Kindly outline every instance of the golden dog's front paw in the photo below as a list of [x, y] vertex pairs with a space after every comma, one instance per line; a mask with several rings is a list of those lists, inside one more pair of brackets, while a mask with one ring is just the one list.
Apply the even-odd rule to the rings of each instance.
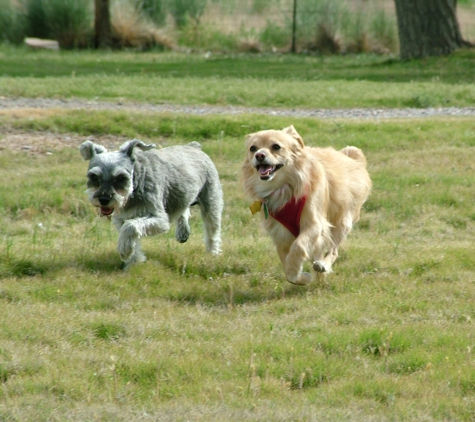
[[327, 273], [331, 272], [331, 268], [328, 268], [328, 265], [323, 261], [314, 261], [313, 264], [313, 269], [318, 273]]
[[294, 279], [288, 279], [288, 283], [289, 282], [292, 284], [302, 286], [309, 284], [312, 280], [311, 274], [310, 274], [306, 272], [303, 272], [299, 274], [299, 276]]

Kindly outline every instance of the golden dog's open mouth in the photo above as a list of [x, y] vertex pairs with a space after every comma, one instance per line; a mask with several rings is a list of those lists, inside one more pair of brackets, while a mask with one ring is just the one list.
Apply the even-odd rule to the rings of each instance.
[[261, 180], [267, 180], [277, 171], [284, 166], [282, 164], [276, 165], [257, 164], [256, 168], [260, 175]]

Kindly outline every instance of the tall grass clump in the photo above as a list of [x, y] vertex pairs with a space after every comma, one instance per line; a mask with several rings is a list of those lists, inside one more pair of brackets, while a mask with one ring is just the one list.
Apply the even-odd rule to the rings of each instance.
[[25, 15], [28, 28], [27, 35], [33, 37], [54, 39], [58, 41], [61, 48], [65, 49], [80, 48], [88, 47], [92, 38], [92, 27], [93, 17], [92, 4], [87, 0], [25, 0], [24, 5]]
[[163, 26], [166, 22], [167, 16], [166, 4], [164, 0], [137, 0], [136, 7], [139, 12], [150, 18], [153, 22], [159, 26]]
[[26, 25], [24, 17], [19, 8], [12, 5], [11, 0], [0, 0], [0, 42], [7, 42], [13, 44], [18, 44], [22, 43], [25, 35]]
[[[135, 7], [130, 3], [126, 1], [115, 2], [112, 11], [112, 23], [114, 42], [115, 48], [133, 48], [139, 50], [146, 50], [152, 48], [167, 50], [174, 48], [174, 40], [162, 30], [158, 29], [151, 17], [148, 14], [147, 9], [143, 10], [144, 2]], [[157, 14], [156, 19], [160, 19]]]
[[396, 19], [394, 15], [389, 15], [384, 9], [379, 9], [374, 12], [373, 17], [370, 23], [370, 33], [372, 38], [373, 48], [375, 51], [383, 53], [388, 52], [396, 52], [399, 48]]
[[31, 37], [44, 38], [51, 38], [52, 36], [51, 32], [48, 26], [45, 7], [44, 0], [24, 0], [23, 3], [24, 12], [27, 26], [27, 35]]
[[396, 19], [390, 19], [387, 12], [377, 2], [349, 2], [345, 0], [323, 0], [317, 1], [303, 0], [298, 3], [297, 15], [298, 43], [303, 50], [313, 51], [323, 54], [374, 52], [394, 52], [397, 47]]
[[205, 11], [207, 3], [207, 0], [169, 0], [169, 5], [168, 3], [169, 10], [172, 15], [176, 25], [178, 28], [182, 28], [191, 20], [196, 23], [199, 23], [200, 19]]
[[92, 6], [90, 0], [44, 0], [47, 21], [53, 39], [57, 40], [61, 48], [68, 49], [89, 46], [92, 34], [91, 30], [92, 18]]
[[268, 19], [266, 25], [260, 34], [260, 41], [263, 46], [265, 50], [281, 50], [285, 49], [288, 50], [291, 42], [290, 37], [290, 29], [284, 26], [278, 25]]
[[316, 51], [323, 53], [339, 53], [341, 47], [338, 38], [337, 32], [340, 26], [343, 2], [328, 0], [317, 1], [305, 0], [300, 2], [297, 11], [297, 20], [298, 36], [301, 45], [304, 45], [307, 50]]

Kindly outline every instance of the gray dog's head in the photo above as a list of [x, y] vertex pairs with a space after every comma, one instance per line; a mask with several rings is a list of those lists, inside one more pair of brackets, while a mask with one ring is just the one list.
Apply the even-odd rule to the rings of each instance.
[[133, 154], [135, 147], [145, 151], [155, 148], [155, 144], [146, 144], [139, 140], [134, 140], [128, 141], [122, 145], [118, 151], [108, 152], [106, 148], [89, 140], [81, 144], [79, 148], [82, 156], [85, 160], [90, 160], [87, 176], [87, 191], [90, 201], [94, 206], [99, 208], [101, 215], [110, 216], [115, 210], [123, 207], [133, 192], [134, 180], [134, 158]]

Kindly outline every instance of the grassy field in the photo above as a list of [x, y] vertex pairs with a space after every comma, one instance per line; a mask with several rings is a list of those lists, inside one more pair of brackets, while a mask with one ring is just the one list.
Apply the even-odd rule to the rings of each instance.
[[[475, 417], [474, 255], [473, 166], [470, 159], [475, 147], [475, 121], [469, 118], [375, 121], [296, 119], [266, 116], [190, 116], [148, 113], [68, 111], [60, 110], [0, 111], [0, 180], [0, 420], [29, 421], [473, 421]], [[250, 211], [238, 183], [245, 134], [264, 128], [280, 128], [293, 123], [308, 145], [342, 147], [352, 143], [366, 152], [375, 188], [336, 265], [325, 282], [298, 288], [287, 283], [273, 246]], [[108, 220], [98, 218], [84, 194], [86, 166], [76, 147], [90, 135], [111, 148], [134, 136], [164, 146], [198, 140], [217, 165], [224, 189], [223, 254], [214, 259], [204, 254], [202, 223], [196, 210], [191, 217], [192, 235], [187, 243], [178, 245], [172, 233], [145, 239], [143, 248], [150, 260], [122, 273], [116, 247], [117, 235]], [[231, 79], [223, 73], [166, 78], [183, 87], [187, 77], [203, 82], [213, 78], [219, 86], [205, 103], [219, 103], [218, 90], [253, 82], [283, 93], [282, 103], [270, 101], [272, 106], [291, 106], [287, 83], [294, 83], [299, 96], [309, 87], [332, 82], [345, 107], [361, 103], [344, 91], [353, 84], [370, 82], [351, 80], [350, 71], [371, 74], [379, 65], [388, 70], [387, 82], [377, 84], [381, 101], [373, 106], [388, 106], [397, 83], [390, 82], [393, 68], [401, 87], [411, 84], [405, 75], [422, 63], [370, 65], [375, 58], [339, 58], [349, 76], [331, 81], [331, 73], [317, 81], [303, 77], [267, 76], [278, 59], [252, 58], [257, 75], [247, 79], [237, 71], [239, 58], [229, 60], [236, 73]], [[42, 96], [90, 98], [88, 84], [78, 84], [72, 93], [71, 69], [64, 65], [63, 76], [45, 77], [31, 64], [30, 77], [7, 71], [5, 61], [0, 59], [0, 93], [14, 97], [13, 85], [30, 96], [46, 82]], [[438, 96], [443, 85], [457, 106], [466, 104], [461, 92], [473, 90], [469, 72], [463, 73], [459, 81], [444, 78], [444, 70], [436, 78], [419, 75], [412, 83], [415, 90], [427, 83], [427, 93]], [[136, 97], [136, 87], [148, 78], [127, 72], [128, 54], [107, 56], [124, 64], [124, 99], [147, 102], [147, 96]], [[174, 103], [198, 102], [197, 85], [175, 92]], [[113, 72], [102, 70], [89, 76], [102, 79], [103, 99], [115, 100], [114, 86], [103, 88]], [[24, 146], [40, 135], [47, 141], [30, 149], [10, 148], [2, 140], [14, 139]], [[203, 58], [194, 58], [196, 67], [177, 57], [174, 62], [193, 73], [206, 64]], [[285, 58], [304, 74], [309, 58]], [[94, 55], [77, 55], [77, 67], [71, 55], [64, 55], [77, 70]], [[448, 71], [466, 55], [440, 60]], [[43, 54], [1, 53], [28, 61]], [[244, 105], [260, 105], [250, 91]], [[371, 94], [361, 91], [363, 104], [372, 105]], [[155, 92], [152, 101], [162, 101], [163, 92]], [[63, 140], [49, 145], [48, 138]], [[358, 68], [356, 60], [367, 61]], [[332, 107], [330, 99], [321, 106]]]
[[452, 58], [443, 57], [403, 63], [385, 56], [329, 56], [323, 57], [280, 55], [250, 56], [217, 56], [146, 53], [105, 53], [32, 51], [0, 47], [0, 95], [11, 97], [29, 97], [84, 98], [90, 100], [184, 104], [225, 104], [264, 107], [335, 108], [364, 107], [423, 107], [472, 106], [475, 102], [475, 90], [473, 70], [475, 51], [469, 50], [458, 51]]

